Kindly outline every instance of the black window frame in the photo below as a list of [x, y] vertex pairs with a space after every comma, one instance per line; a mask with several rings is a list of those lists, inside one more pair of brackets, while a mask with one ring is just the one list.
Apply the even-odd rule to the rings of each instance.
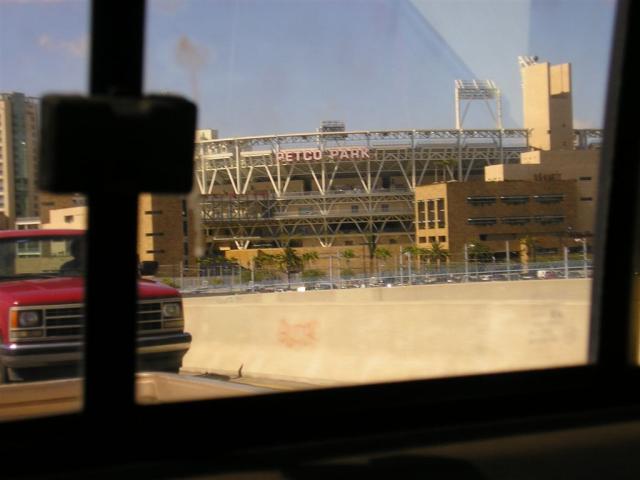
[[[640, 413], [640, 395], [628, 385], [638, 384], [640, 370], [631, 360], [633, 262], [638, 234], [632, 222], [610, 222], [614, 212], [625, 211], [628, 218], [638, 218], [638, 167], [636, 158], [640, 140], [634, 125], [640, 94], [633, 84], [639, 61], [635, 49], [640, 31], [628, 27], [640, 21], [639, 3], [623, 0], [619, 4], [611, 56], [611, 69], [598, 196], [598, 216], [589, 355], [594, 364], [574, 367], [363, 385], [174, 404], [139, 406], [115, 412], [109, 410], [109, 398], [103, 398], [104, 420], [85, 412], [9, 422], [0, 425], [3, 442], [0, 457], [4, 459], [3, 474], [48, 472], [136, 462], [176, 462], [191, 459], [179, 468], [199, 472], [213, 461], [219, 469], [229, 465], [245, 465], [249, 457], [255, 466], [317, 458], [319, 450], [324, 455], [372, 450], [420, 443], [425, 444], [607, 422], [637, 418]], [[140, 7], [141, 0], [114, 2], [123, 18]], [[102, 35], [108, 35], [115, 27], [96, 17], [93, 24], [101, 26]], [[204, 443], [192, 431], [197, 428], [212, 433]], [[88, 284], [103, 285], [103, 280], [89, 271]], [[122, 61], [119, 68], [124, 71], [131, 64]], [[98, 249], [110, 241], [106, 239], [97, 242]], [[100, 5], [111, 1], [93, 0]], [[127, 29], [127, 22], [117, 28]]]

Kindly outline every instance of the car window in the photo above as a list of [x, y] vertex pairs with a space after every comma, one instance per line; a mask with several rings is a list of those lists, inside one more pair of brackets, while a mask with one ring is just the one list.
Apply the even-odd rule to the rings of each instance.
[[597, 199], [607, 78], [616, 2], [554, 2], [503, 1], [253, 2], [150, 1], [147, 28], [145, 87], [148, 92], [180, 93], [200, 107], [194, 154], [196, 187], [191, 197], [153, 198], [144, 215], [162, 228], [141, 231], [148, 245], [146, 254], [160, 264], [156, 279], [179, 290], [184, 297], [184, 329], [193, 337], [179, 372], [230, 388], [245, 384], [273, 391], [578, 365], [588, 363], [589, 319]]
[[70, 2], [0, 2], [0, 136], [0, 420], [59, 414], [80, 410], [82, 406], [83, 312], [85, 247], [82, 233], [86, 226], [86, 200], [80, 195], [61, 196], [42, 191], [38, 187], [40, 158], [41, 97], [45, 92], [82, 93], [87, 91], [88, 53], [88, 1], [81, 0]]

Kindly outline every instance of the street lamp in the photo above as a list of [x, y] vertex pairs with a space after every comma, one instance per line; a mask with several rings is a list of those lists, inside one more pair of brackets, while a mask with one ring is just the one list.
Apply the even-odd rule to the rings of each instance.
[[587, 249], [588, 247], [586, 237], [581, 237], [583, 238], [576, 238], [573, 240], [577, 243], [582, 243], [583, 249], [582, 247], [583, 253], [583, 264], [584, 278], [588, 278], [588, 262]]
[[404, 253], [407, 255], [408, 259], [408, 269], [409, 285], [412, 285], [412, 261], [411, 252], [409, 249], [408, 251]]

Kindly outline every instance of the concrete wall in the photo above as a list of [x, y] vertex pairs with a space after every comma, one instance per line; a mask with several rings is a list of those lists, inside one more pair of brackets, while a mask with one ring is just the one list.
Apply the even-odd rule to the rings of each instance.
[[396, 380], [574, 365], [586, 362], [590, 290], [590, 280], [576, 279], [465, 284], [262, 294], [185, 299], [186, 330], [193, 334], [193, 344], [184, 361], [184, 369], [235, 375], [241, 366], [244, 376], [300, 381], [323, 385]]

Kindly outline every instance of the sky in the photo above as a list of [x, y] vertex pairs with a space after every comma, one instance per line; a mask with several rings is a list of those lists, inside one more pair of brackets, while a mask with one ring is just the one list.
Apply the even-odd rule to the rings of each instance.
[[[344, 120], [348, 130], [451, 128], [455, 127], [454, 80], [492, 79], [502, 91], [503, 126], [514, 129], [522, 126], [521, 85], [517, 56], [536, 55], [542, 61], [572, 64], [575, 128], [601, 128], [616, 2], [608, 0], [149, 0], [145, 52], [145, 91], [178, 93], [195, 100], [199, 107], [198, 127], [217, 129], [221, 137], [260, 135], [315, 131], [323, 120]], [[88, 0], [0, 0], [0, 92], [19, 91], [35, 97], [47, 92], [87, 93], [89, 5]], [[495, 128], [495, 122], [484, 102], [471, 103], [463, 126], [471, 128]]]

